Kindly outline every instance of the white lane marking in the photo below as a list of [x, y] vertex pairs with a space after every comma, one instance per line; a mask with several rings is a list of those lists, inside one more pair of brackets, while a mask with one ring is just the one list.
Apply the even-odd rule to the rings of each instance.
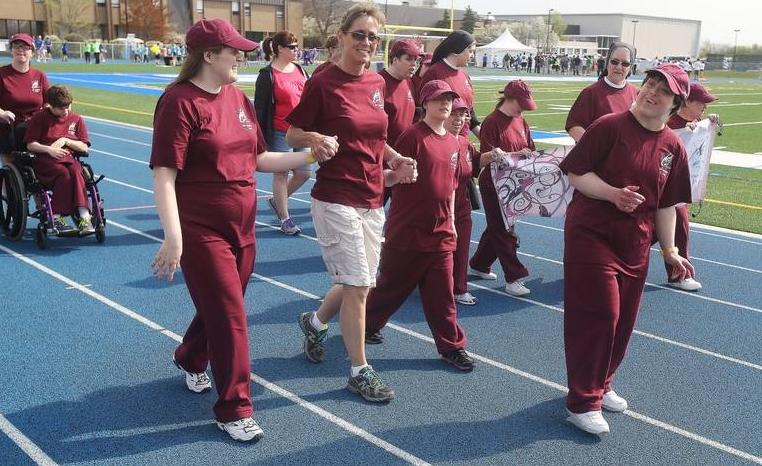
[[[70, 286], [65, 288], [67, 290], [72, 290], [77, 288], [75, 288]], [[84, 287], [92, 287], [92, 284], [83, 284]]]
[[33, 442], [4, 417], [2, 413], [0, 413], [0, 430], [7, 436], [33, 461], [40, 466], [58, 466], [58, 464], [53, 460]]
[[105, 155], [137, 163], [145, 165], [149, 165], [149, 162], [137, 159], [116, 154], [109, 152], [104, 151], [95, 149], [89, 149], [89, 152], [102, 154]]
[[103, 181], [109, 182], [115, 184], [127, 187], [144, 192], [151, 194], [153, 194], [153, 191], [148, 189], [137, 186], [110, 178], [104, 178]]
[[[250, 376], [251, 380], [278, 395], [288, 399], [299, 406], [318, 415], [379, 448], [413, 465], [426, 466], [430, 464], [407, 452], [355, 425], [325, 410], [287, 390], [251, 372]], [[96, 292], [89, 289], [69, 278], [26, 256], [4, 246], [0, 244], [0, 250], [5, 252], [36, 269], [53, 277], [75, 288], [96, 300], [161, 333], [178, 342], [182, 342], [182, 337], [158, 324]], [[54, 465], [56, 463], [45, 463]]]
[[114, 430], [106, 430], [78, 435], [61, 439], [62, 442], [68, 442], [87, 441], [93, 439], [104, 439], [125, 438], [142, 435], [174, 431], [191, 427], [199, 427], [216, 423], [212, 418], [206, 420], [192, 421], [188, 422], [155, 426], [128, 429]]
[[112, 212], [129, 211], [138, 210], [153, 209], [157, 206], [153, 205], [147, 205], [143, 206], [134, 206], [130, 207], [112, 208], [108, 208], [104, 209], [106, 213], [107, 212]]
[[137, 130], [141, 132], [148, 133], [152, 133], [153, 131], [152, 127], [119, 122], [118, 121], [91, 116], [83, 115], [86, 120], [90, 120], [109, 126], [117, 127], [123, 129], [126, 127], [132, 129]]
[[762, 121], [759, 121], [755, 122], [751, 122], [731, 123], [723, 123], [723, 127], [739, 126], [752, 125], [757, 125], [762, 124]]
[[96, 136], [119, 141], [131, 143], [138, 145], [149, 147], [152, 147], [152, 144], [141, 142], [139, 141], [126, 139], [112, 136], [100, 133], [94, 132], [89, 132], [89, 135], [94, 135]]

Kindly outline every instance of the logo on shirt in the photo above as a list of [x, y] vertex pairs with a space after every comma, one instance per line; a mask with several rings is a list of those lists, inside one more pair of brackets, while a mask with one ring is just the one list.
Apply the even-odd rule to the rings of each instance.
[[34, 79], [31, 84], [31, 88], [32, 92], [36, 93], [40, 93], [41, 91], [41, 86], [38, 79]]
[[372, 102], [375, 107], [382, 109], [384, 108], [384, 105], [380, 90], [376, 89], [373, 94], [372, 97]]
[[453, 169], [457, 169], [458, 163], [458, 152], [457, 150], [451, 154], [451, 166]]
[[412, 101], [414, 100], [412, 94], [410, 90], [408, 90], [407, 93], [407, 99], [408, 101]]
[[670, 174], [672, 166], [672, 162], [674, 157], [672, 153], [663, 153], [662, 156], [659, 169], [660, 170], [660, 174], [666, 177]]
[[67, 130], [68, 134], [74, 136], [72, 135], [76, 135], [76, 126], [77, 126], [76, 122], [74, 122], [70, 124]]
[[238, 119], [240, 123], [245, 130], [249, 131], [253, 129], [253, 125], [249, 121], [244, 109], [239, 107], [238, 112]]

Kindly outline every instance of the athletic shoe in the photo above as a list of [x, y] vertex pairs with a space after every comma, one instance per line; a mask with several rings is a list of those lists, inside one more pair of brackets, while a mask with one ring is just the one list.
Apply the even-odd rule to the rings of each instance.
[[310, 361], [317, 363], [322, 362], [324, 358], [324, 353], [323, 342], [327, 334], [328, 329], [318, 330], [314, 328], [310, 321], [314, 312], [301, 313], [299, 320], [299, 324], [302, 331], [305, 336], [303, 347], [305, 354]]
[[81, 217], [78, 223], [78, 227], [79, 233], [82, 236], [93, 234], [95, 233], [95, 229], [92, 225], [91, 217]]
[[522, 282], [517, 280], [518, 281], [511, 282], [506, 284], [504, 290], [507, 294], [514, 296], [522, 296], [526, 295], [530, 293], [530, 291]]
[[263, 431], [253, 418], [249, 417], [228, 423], [217, 422], [217, 426], [222, 430], [228, 433], [233, 440], [244, 442], [258, 442], [264, 435]]
[[610, 429], [608, 424], [602, 415], [601, 411], [592, 411], [584, 413], [573, 413], [567, 409], [569, 417], [566, 419], [580, 429], [588, 433], [600, 436], [610, 433]]
[[475, 305], [477, 302], [477, 298], [472, 295], [468, 292], [467, 292], [463, 294], [457, 294], [454, 296], [455, 302], [462, 304], [472, 306], [470, 305]]
[[477, 276], [483, 279], [490, 280], [497, 280], [497, 275], [494, 273], [490, 271], [484, 272], [476, 269], [470, 266], [469, 267], [469, 274]]
[[53, 226], [59, 236], [68, 236], [77, 235], [78, 231], [73, 226], [69, 225], [65, 218], [57, 214], [54, 218]]
[[621, 412], [625, 411], [629, 407], [627, 402], [623, 397], [618, 396], [613, 390], [608, 392], [604, 393], [602, 400], [602, 407], [607, 410], [613, 412]]
[[476, 362], [469, 356], [463, 348], [451, 351], [441, 354], [442, 359], [447, 362], [453, 365], [457, 368], [462, 371], [469, 371], [473, 370], [476, 366]]
[[301, 232], [300, 228], [299, 228], [291, 218], [287, 218], [281, 222], [281, 226], [280, 228], [283, 233], [287, 235], [295, 235]]
[[668, 286], [686, 291], [697, 291], [701, 290], [702, 286], [699, 282], [692, 278], [687, 278], [681, 281], [672, 282], [668, 282]]
[[365, 331], [365, 343], [368, 344], [374, 345], [383, 343], [384, 338], [380, 331]]
[[274, 201], [274, 197], [270, 196], [267, 200], [267, 202], [270, 208], [275, 215], [278, 220], [281, 221], [281, 216], [278, 210]]
[[389, 387], [385, 383], [375, 371], [369, 365], [360, 370], [358, 376], [349, 378], [347, 386], [348, 390], [359, 395], [367, 401], [372, 402], [387, 402], [391, 400], [395, 397], [394, 391]]
[[188, 389], [196, 393], [202, 393], [211, 390], [211, 381], [205, 372], [199, 373], [194, 373], [186, 371], [185, 369], [176, 362], [173, 355], [173, 362], [178, 369], [182, 370], [185, 374], [185, 381]]

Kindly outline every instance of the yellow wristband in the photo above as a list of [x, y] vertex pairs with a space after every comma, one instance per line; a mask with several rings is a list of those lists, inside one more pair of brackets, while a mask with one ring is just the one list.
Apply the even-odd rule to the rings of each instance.
[[665, 257], [667, 255], [672, 253], [679, 254], [679, 248], [675, 246], [668, 248], [662, 248], [660, 254], [661, 252], [661, 257]]
[[317, 162], [316, 161], [311, 151], [310, 151], [306, 159], [305, 163], [309, 164], [313, 163]]

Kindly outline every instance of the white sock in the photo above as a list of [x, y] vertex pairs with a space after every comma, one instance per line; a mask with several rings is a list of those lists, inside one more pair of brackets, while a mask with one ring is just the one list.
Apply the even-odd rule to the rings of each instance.
[[362, 369], [366, 367], [370, 367], [371, 366], [367, 363], [364, 364], [359, 366], [351, 366], [351, 376], [353, 377], [357, 377]]
[[310, 323], [315, 329], [319, 330], [323, 330], [329, 327], [326, 323], [321, 322], [317, 316], [317, 312], [316, 312], [311, 315]]
[[91, 217], [89, 210], [85, 207], [78, 207], [78, 211], [80, 218], [89, 220]]

